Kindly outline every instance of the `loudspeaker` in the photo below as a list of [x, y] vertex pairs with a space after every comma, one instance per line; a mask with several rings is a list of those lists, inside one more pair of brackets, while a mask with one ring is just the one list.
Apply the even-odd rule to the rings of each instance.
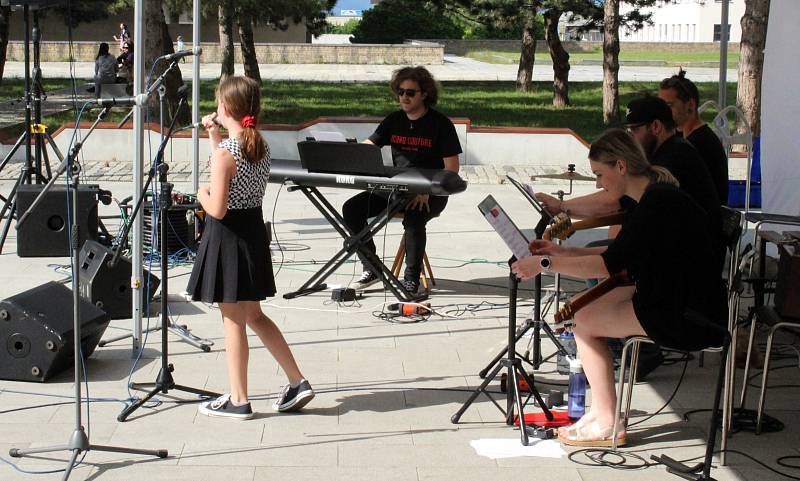
[[[71, 195], [67, 196], [68, 187], [63, 185], [54, 185], [45, 195], [42, 201], [17, 231], [17, 253], [19, 257], [70, 257], [69, 228], [70, 219], [67, 214], [67, 206], [71, 206]], [[99, 185], [79, 185], [78, 194], [78, 212], [72, 214], [76, 216], [79, 232], [79, 246], [87, 240], [98, 240], [98, 210], [97, 206]], [[18, 212], [20, 216], [26, 212], [43, 188], [43, 185], [29, 184], [22, 184], [17, 191], [16, 198]]]
[[[131, 286], [132, 264], [128, 258], [120, 257], [117, 264], [113, 268], [108, 265], [115, 252], [95, 241], [87, 241], [82, 247], [79, 257], [79, 285], [82, 298], [103, 310], [113, 319], [126, 319], [131, 318], [132, 310], [132, 297]], [[148, 305], [160, 283], [160, 279], [150, 273], [145, 268], [142, 302], [142, 310], [146, 314]]]
[[800, 242], [786, 244], [779, 244], [779, 257], [778, 272], [776, 280], [775, 301], [775, 306], [778, 313], [783, 317], [795, 319], [800, 318]]
[[[50, 282], [0, 301], [0, 379], [43, 382], [58, 373], [72, 366], [74, 361], [73, 336], [73, 292], [60, 283]], [[85, 359], [93, 353], [109, 322], [108, 314], [81, 298], [79, 307], [81, 327], [81, 349]]]

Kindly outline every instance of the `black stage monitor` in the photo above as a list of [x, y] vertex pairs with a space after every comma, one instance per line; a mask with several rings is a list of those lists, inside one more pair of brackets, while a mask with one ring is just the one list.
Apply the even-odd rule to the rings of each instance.
[[302, 167], [309, 172], [313, 172], [373, 176], [386, 176], [386, 171], [384, 166], [380, 148], [372, 144], [345, 142], [323, 141], [307, 141], [298, 142], [298, 150]]

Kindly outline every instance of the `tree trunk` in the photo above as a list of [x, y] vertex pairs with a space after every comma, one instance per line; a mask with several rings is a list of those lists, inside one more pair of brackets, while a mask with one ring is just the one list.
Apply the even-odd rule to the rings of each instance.
[[6, 6], [0, 8], [0, 85], [2, 83], [4, 72], [4, 68], [7, 56], [7, 50], [9, 38], [9, 30], [12, 12], [10, 7]]
[[558, 107], [563, 107], [569, 105], [569, 86], [568, 82], [570, 66], [569, 61], [569, 54], [564, 48], [560, 40], [558, 33], [558, 22], [563, 12], [556, 9], [550, 9], [544, 14], [545, 28], [545, 38], [552, 61], [554, 77], [553, 86], [553, 106]]
[[260, 71], [254, 45], [253, 24], [253, 15], [245, 8], [241, 8], [238, 13], [238, 27], [240, 38], [243, 61], [244, 71], [245, 75], [261, 83]]
[[738, 72], [737, 105], [742, 111], [755, 137], [760, 136], [761, 90], [761, 85], [764, 57], [764, 53], [767, 31], [770, 0], [745, 0], [745, 12], [741, 19], [740, 62]]
[[603, 122], [606, 126], [619, 120], [619, 83], [618, 79], [619, 63], [619, 27], [620, 23], [619, 6], [619, 0], [606, 0], [604, 6], [604, 14], [603, 65]]
[[[135, 43], [134, 55], [145, 55], [145, 72], [149, 72], [156, 58], [174, 51], [163, 13], [161, 0], [146, 0], [144, 8], [144, 42], [139, 41]], [[166, 110], [164, 117], [166, 122], [170, 122], [173, 116], [177, 116], [180, 126], [189, 123], [190, 113], [185, 105], [178, 112], [177, 107], [179, 102], [177, 91], [184, 83], [179, 68], [173, 68], [166, 76], [163, 84], [166, 89], [165, 98]], [[159, 119], [159, 95], [155, 94], [148, 98], [147, 109], [151, 119]], [[158, 64], [152, 74], [151, 82], [160, 77], [169, 68], [169, 63], [162, 60]]]
[[532, 90], [532, 80], [536, 45], [535, 32], [535, 10], [531, 9], [527, 14], [527, 18], [523, 32], [522, 38], [521, 49], [516, 85], [517, 91], [527, 92]]
[[234, 75], [234, 54], [233, 31], [233, 25], [234, 9], [231, 0], [226, 0], [220, 3], [218, 11], [219, 33], [219, 38], [222, 55], [220, 76], [223, 78], [230, 75]]

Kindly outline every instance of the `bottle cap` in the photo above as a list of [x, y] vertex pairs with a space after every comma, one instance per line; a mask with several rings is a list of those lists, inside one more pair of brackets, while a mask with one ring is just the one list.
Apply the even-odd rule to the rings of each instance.
[[574, 373], [583, 372], [582, 363], [580, 359], [576, 358], [568, 358], [568, 360], [570, 368], [570, 372], [576, 372]]

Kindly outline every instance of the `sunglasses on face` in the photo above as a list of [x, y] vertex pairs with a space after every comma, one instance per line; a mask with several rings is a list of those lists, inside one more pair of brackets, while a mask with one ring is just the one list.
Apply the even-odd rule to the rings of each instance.
[[398, 97], [407, 96], [407, 97], [412, 98], [416, 96], [417, 92], [418, 92], [422, 91], [418, 89], [405, 89], [399, 88], [395, 91]]

